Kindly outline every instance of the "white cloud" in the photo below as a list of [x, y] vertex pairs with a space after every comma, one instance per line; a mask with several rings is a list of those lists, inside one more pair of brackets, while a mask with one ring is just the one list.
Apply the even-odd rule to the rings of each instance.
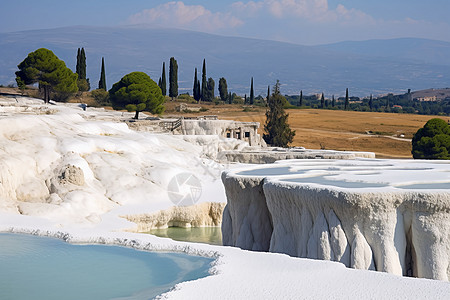
[[281, 18], [300, 17], [308, 20], [312, 22], [338, 22], [359, 21], [366, 20], [370, 21], [374, 20], [370, 16], [359, 10], [353, 9], [348, 9], [340, 3], [335, 9], [329, 9], [328, 0], [262, 0], [264, 1], [235, 2], [232, 6], [234, 12], [238, 15], [246, 15], [255, 16], [259, 14], [266, 13], [276, 18]]
[[244, 23], [239, 19], [231, 15], [231, 13], [212, 12], [201, 5], [185, 5], [182, 1], [176, 2], [169, 2], [158, 6], [154, 8], [144, 10], [134, 15], [130, 16], [127, 23], [132, 24], [151, 24], [166, 27], [172, 27], [196, 30], [212, 32], [219, 29], [236, 27], [241, 25]]

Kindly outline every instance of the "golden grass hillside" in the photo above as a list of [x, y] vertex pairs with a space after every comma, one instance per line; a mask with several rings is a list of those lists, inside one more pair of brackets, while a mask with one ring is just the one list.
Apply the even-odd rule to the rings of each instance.
[[[288, 109], [289, 117], [289, 123], [292, 129], [297, 130], [292, 146], [301, 146], [312, 149], [328, 149], [354, 151], [366, 151], [375, 152], [378, 158], [412, 158], [411, 151], [411, 139], [414, 133], [429, 120], [438, 116], [368, 112], [339, 111], [333, 110], [305, 109]], [[207, 103], [200, 104], [203, 108], [208, 108], [207, 112], [191, 114], [175, 113], [173, 109], [177, 103], [167, 102], [167, 114], [191, 116], [200, 115], [218, 115], [220, 119], [226, 119], [242, 121], [251, 121], [260, 122], [261, 126], [260, 133], [262, 132], [265, 119], [265, 108], [256, 107], [244, 109], [243, 105], [214, 105]], [[439, 117], [447, 121], [449, 117]], [[197, 106], [195, 103], [190, 106]]]

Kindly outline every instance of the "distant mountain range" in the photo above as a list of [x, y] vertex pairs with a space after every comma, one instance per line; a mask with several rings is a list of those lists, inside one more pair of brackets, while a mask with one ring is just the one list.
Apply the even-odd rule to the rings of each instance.
[[281, 82], [282, 94], [298, 94], [302, 89], [305, 94], [325, 92], [327, 96], [334, 94], [341, 97], [348, 87], [351, 95], [360, 96], [384, 94], [390, 92], [404, 92], [408, 89], [417, 90], [432, 88], [444, 88], [450, 86], [450, 43], [439, 41], [420, 39], [373, 40], [357, 42], [346, 42], [317, 46], [305, 46], [280, 42], [237, 37], [229, 37], [175, 29], [124, 27], [111, 28], [78, 26], [7, 33], [0, 33], [0, 84], [13, 83], [18, 64], [31, 52], [42, 47], [50, 49], [73, 70], [75, 70], [77, 47], [85, 47], [87, 59], [87, 75], [90, 79], [92, 88], [98, 86], [102, 55], [105, 59], [108, 87], [128, 73], [134, 71], [142, 71], [148, 74], [157, 82], [161, 74], [162, 62], [166, 61], [166, 74], [168, 74], [169, 59], [173, 56], [178, 60], [179, 92], [192, 92], [194, 68], [198, 68], [198, 75], [201, 79], [202, 60], [206, 58], [207, 68], [207, 76], [214, 79], [218, 87], [219, 77], [226, 77], [230, 91], [240, 94], [249, 93], [251, 77], [254, 77], [255, 94], [266, 95], [268, 85], [273, 86], [278, 78]]

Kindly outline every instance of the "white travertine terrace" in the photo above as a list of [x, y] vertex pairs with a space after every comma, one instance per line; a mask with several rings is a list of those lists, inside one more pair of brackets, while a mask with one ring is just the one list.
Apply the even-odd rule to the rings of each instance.
[[279, 161], [272, 165], [262, 165], [223, 173], [222, 180], [225, 185], [228, 203], [224, 211], [222, 227], [224, 245], [233, 245], [244, 249], [285, 253], [298, 257], [337, 261], [348, 267], [382, 271], [395, 274], [443, 280], [450, 280], [450, 163], [442, 161], [355, 159], [357, 160], [293, 160]]

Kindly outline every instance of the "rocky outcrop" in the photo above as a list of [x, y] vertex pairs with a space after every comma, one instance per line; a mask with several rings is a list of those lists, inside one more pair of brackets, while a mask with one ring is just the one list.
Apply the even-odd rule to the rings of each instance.
[[[228, 204], [224, 211], [222, 228], [224, 244], [236, 246], [245, 249], [285, 253], [292, 256], [341, 262], [348, 267], [382, 271], [396, 274], [449, 281], [450, 270], [450, 164], [407, 161], [389, 161], [375, 160], [315, 162], [311, 160], [279, 162], [271, 166], [261, 166], [239, 171], [224, 173], [222, 179], [226, 189]], [[422, 179], [425, 173], [429, 179], [438, 177], [440, 182], [429, 182], [427, 186], [411, 183]]]
[[249, 163], [255, 164], [272, 163], [279, 160], [294, 159], [344, 159], [367, 158], [375, 158], [375, 154], [371, 152], [333, 151], [335, 150], [318, 150], [299, 148], [270, 148], [248, 147], [241, 150], [226, 150], [220, 152], [217, 158], [220, 162], [226, 162]]
[[190, 206], [175, 206], [168, 209], [159, 211], [154, 213], [149, 213], [134, 215], [125, 215], [123, 217], [132, 222], [136, 223], [137, 227], [136, 232], [147, 232], [153, 229], [157, 229], [171, 227], [181, 227], [185, 228], [194, 227], [199, 227], [220, 226], [222, 220], [223, 210], [225, 206], [225, 203], [206, 202]]

